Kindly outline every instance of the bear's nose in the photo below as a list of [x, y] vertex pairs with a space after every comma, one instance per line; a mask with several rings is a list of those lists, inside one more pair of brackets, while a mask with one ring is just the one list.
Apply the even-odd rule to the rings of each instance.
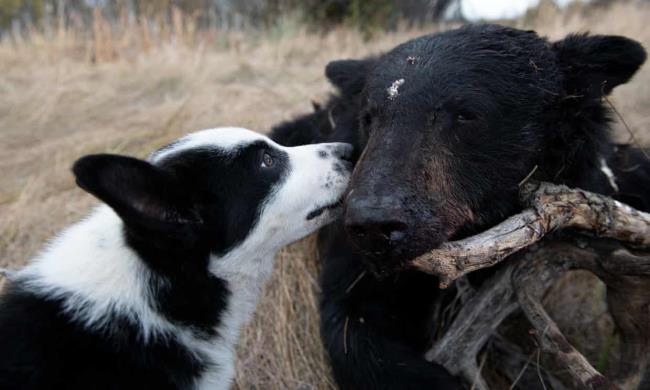
[[345, 219], [345, 225], [353, 241], [364, 250], [379, 256], [386, 252], [405, 238], [408, 230], [408, 223], [398, 202], [393, 197], [377, 197], [357, 196], [353, 194], [348, 198]]

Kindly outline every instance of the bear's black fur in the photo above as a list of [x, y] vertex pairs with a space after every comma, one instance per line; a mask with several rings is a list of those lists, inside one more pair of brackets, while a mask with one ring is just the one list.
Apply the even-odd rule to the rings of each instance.
[[351, 142], [357, 146], [357, 164], [346, 203], [345, 220], [320, 231], [319, 250], [324, 263], [322, 276], [321, 331], [338, 384], [343, 388], [457, 388], [460, 384], [440, 366], [425, 361], [423, 355], [433, 336], [430, 315], [434, 299], [442, 294], [434, 277], [410, 271], [387, 272], [403, 268], [404, 262], [443, 242], [480, 231], [517, 212], [518, 183], [536, 168], [533, 178], [578, 187], [612, 196], [641, 210], [650, 210], [650, 163], [642, 151], [631, 146], [615, 145], [610, 140], [610, 113], [604, 99], [615, 87], [629, 80], [647, 57], [642, 45], [621, 36], [571, 35], [560, 41], [551, 43], [534, 32], [493, 25], [473, 25], [411, 40], [378, 57], [356, 60], [334, 61], [327, 66], [326, 75], [340, 92], [315, 112], [275, 127], [272, 138], [289, 145], [327, 141]]

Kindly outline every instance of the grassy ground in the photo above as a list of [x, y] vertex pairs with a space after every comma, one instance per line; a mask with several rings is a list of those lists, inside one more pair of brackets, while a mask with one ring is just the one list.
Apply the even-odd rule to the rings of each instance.
[[[98, 42], [86, 42], [70, 34], [16, 44], [6, 40], [0, 46], [0, 267], [19, 268], [58, 230], [83, 216], [94, 200], [75, 186], [69, 168], [75, 159], [87, 153], [103, 151], [141, 156], [188, 131], [224, 125], [238, 125], [264, 132], [275, 123], [311, 109], [310, 100], [323, 100], [330, 90], [322, 74], [328, 60], [378, 53], [412, 37], [434, 30], [432, 28], [383, 34], [365, 42], [355, 31], [337, 30], [325, 35], [309, 34], [294, 28], [273, 32], [267, 36], [218, 34], [202, 39], [167, 41], [144, 45], [122, 37], [99, 57]], [[282, 251], [274, 277], [255, 318], [244, 334], [236, 383], [237, 388], [287, 389], [328, 388], [333, 386], [318, 335], [317, 298], [317, 266], [311, 238]], [[561, 14], [547, 6], [511, 24], [557, 38], [575, 30], [620, 34], [636, 38], [650, 48], [650, 4], [641, 5], [621, 4], [609, 10], [571, 10]], [[650, 141], [650, 65], [629, 84], [617, 90], [612, 100], [642, 142]], [[602, 299], [592, 299], [601, 288], [593, 279], [578, 278], [584, 287], [570, 294], [581, 306], [580, 317], [572, 317], [584, 325], [603, 314]], [[611, 324], [605, 323], [598, 332], [611, 332]], [[618, 135], [625, 141], [628, 136], [621, 130]]]

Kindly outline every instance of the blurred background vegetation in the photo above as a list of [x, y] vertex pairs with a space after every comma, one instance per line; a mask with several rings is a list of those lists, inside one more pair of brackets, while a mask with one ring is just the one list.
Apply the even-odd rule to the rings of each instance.
[[[218, 33], [246, 32], [247, 36], [269, 36], [277, 38], [299, 30], [315, 33], [327, 33], [340, 28], [357, 30], [365, 40], [383, 32], [426, 27], [436, 24], [460, 22], [464, 21], [463, 6], [471, 1], [461, 0], [219, 0], [0, 0], [0, 39], [19, 44], [36, 39], [66, 41], [70, 50], [73, 43], [85, 42], [84, 48], [77, 44], [76, 52], [93, 61], [114, 60], [125, 47], [146, 51], [152, 46], [172, 41], [187, 43], [213, 41], [228, 44]], [[607, 6], [618, 1], [613, 0], [518, 0], [512, 3], [535, 5], [528, 13], [571, 3], [569, 8], [584, 8], [587, 1], [590, 8]], [[639, 3], [649, 0], [635, 0]], [[471, 0], [475, 5], [479, 0]]]
[[86, 46], [84, 50], [92, 60], [110, 60], [116, 57], [119, 47], [115, 47], [115, 42], [133, 44], [144, 50], [158, 43], [179, 40], [188, 43], [216, 37], [216, 32], [254, 32], [279, 36], [291, 31], [301, 29], [319, 33], [325, 33], [337, 28], [351, 28], [359, 31], [365, 39], [383, 31], [393, 31], [401, 26], [408, 27], [420, 26], [440, 20], [460, 20], [460, 0], [248, 0], [244, 1], [228, 0], [0, 0], [0, 39], [7, 40], [18, 44], [36, 38], [61, 40], [64, 36], [76, 42], [92, 42], [92, 47]]
[[[46, 30], [64, 26], [79, 28], [90, 27], [97, 11], [114, 26], [122, 23], [151, 22], [172, 22], [177, 11], [190, 16], [197, 28], [207, 28], [225, 30], [259, 29], [275, 27], [289, 16], [316, 29], [327, 29], [341, 25], [358, 28], [369, 32], [395, 28], [400, 21], [412, 25], [436, 21], [442, 19], [462, 20], [460, 9], [461, 0], [243, 0], [148, 0], [144, 1], [132, 0], [0, 0], [0, 34], [24, 32], [34, 28]], [[590, 0], [591, 4], [608, 5], [616, 0]]]
[[32, 29], [53, 29], [64, 25], [77, 28], [90, 27], [97, 12], [114, 26], [124, 23], [149, 22], [172, 22], [177, 12], [191, 17], [197, 28], [206, 28], [226, 30], [238, 30], [254, 28], [267, 28], [275, 26], [289, 15], [318, 29], [342, 25], [355, 26], [368, 31], [383, 28], [395, 28], [399, 19], [413, 24], [440, 19], [447, 10], [458, 4], [459, 0], [407, 0], [403, 1], [385, 0], [251, 0], [244, 1], [230, 0], [152, 0], [148, 1], [118, 0], [0, 0], [0, 32], [4, 35], [8, 33], [24, 33]]

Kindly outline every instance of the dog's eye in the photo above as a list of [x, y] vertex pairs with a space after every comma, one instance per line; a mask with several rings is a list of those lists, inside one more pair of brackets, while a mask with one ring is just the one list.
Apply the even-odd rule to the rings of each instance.
[[269, 168], [273, 166], [274, 164], [274, 160], [272, 156], [268, 153], [264, 152], [262, 156], [261, 166], [265, 168]]

